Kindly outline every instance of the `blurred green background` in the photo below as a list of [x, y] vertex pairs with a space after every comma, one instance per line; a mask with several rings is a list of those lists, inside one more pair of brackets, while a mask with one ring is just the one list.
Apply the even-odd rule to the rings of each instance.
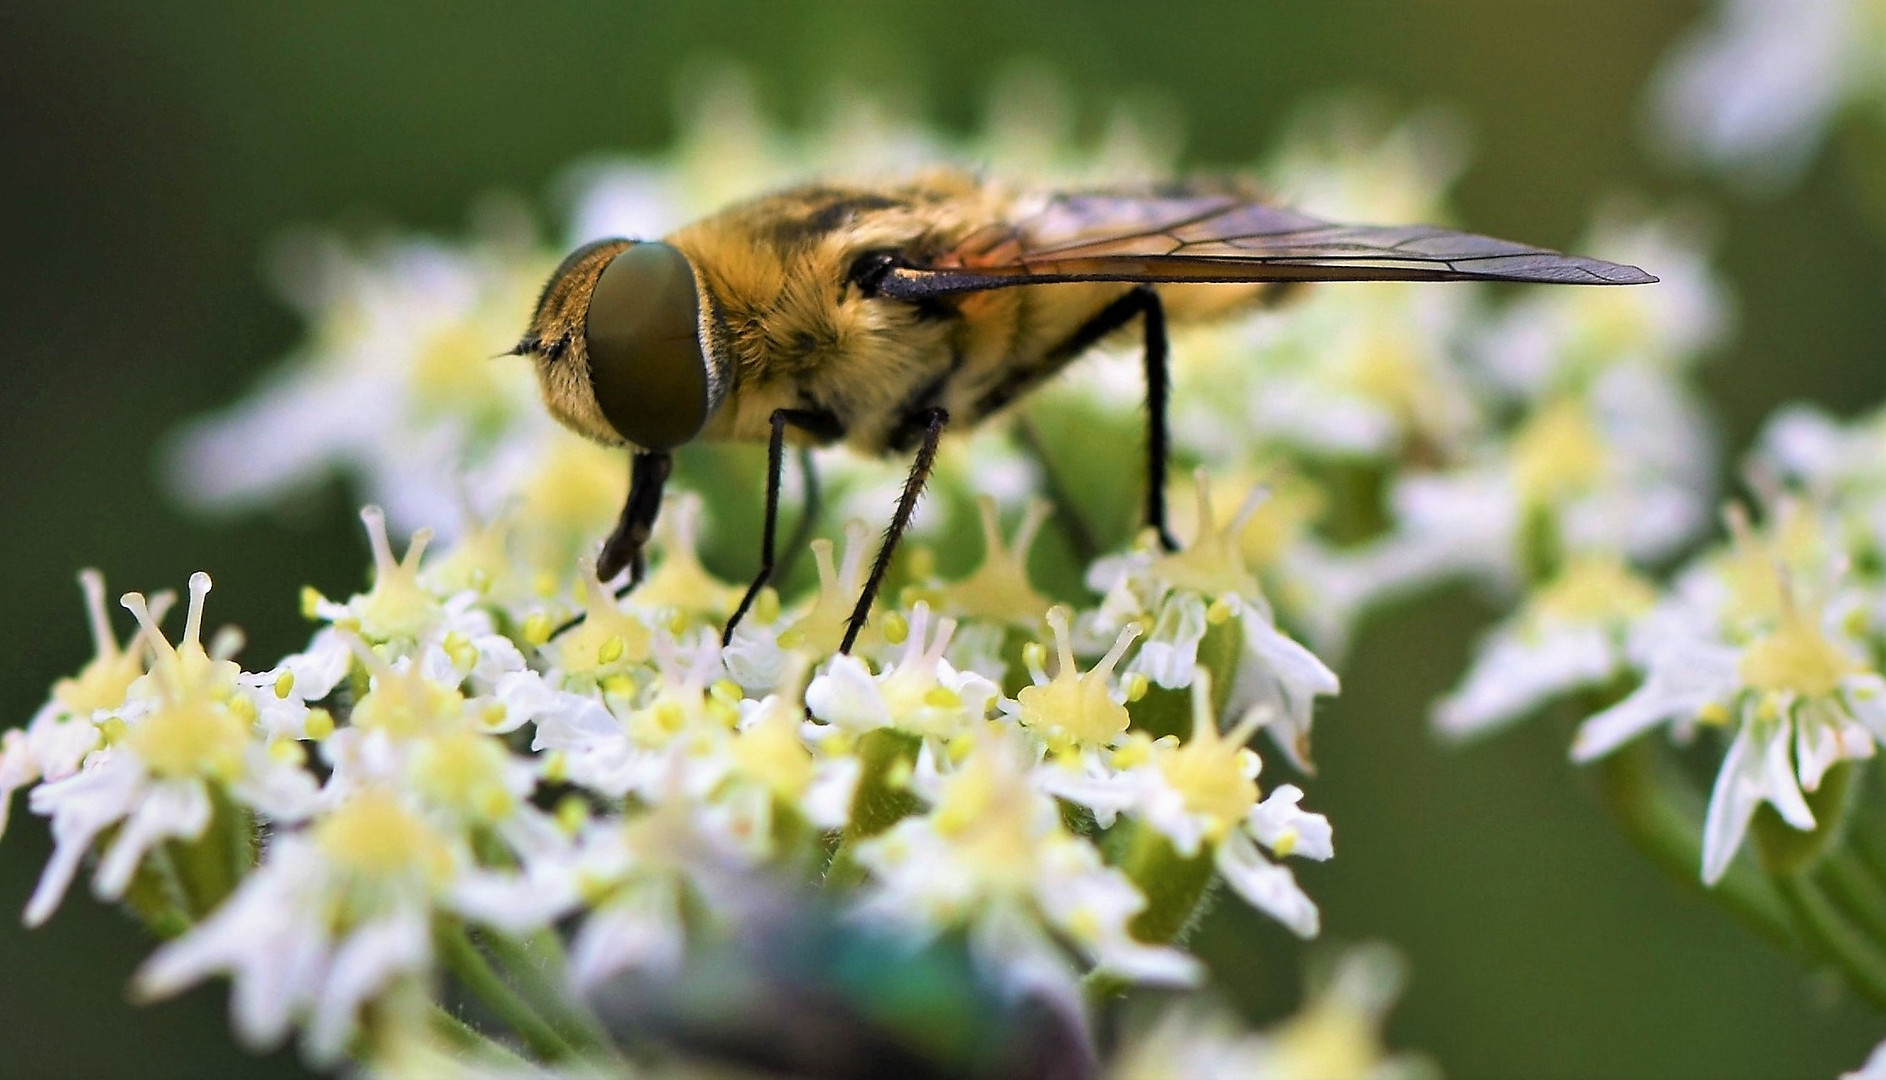
[[[1094, 108], [1120, 93], [1160, 95], [1186, 118], [1188, 164], [1237, 165], [1256, 158], [1299, 104], [1338, 89], [1365, 88], [1395, 108], [1443, 103], [1469, 120], [1476, 154], [1455, 201], [1469, 227], [1556, 246], [1575, 241], [1595, 200], [1619, 190], [1692, 201], [1713, 214], [1743, 317], [1739, 342], [1704, 373], [1730, 449], [1741, 448], [1773, 402], [1802, 396], [1850, 413], [1885, 396], [1886, 246], [1867, 228], [1849, 154], [1836, 148], [1790, 196], [1751, 205], [1652, 167], [1642, 145], [1641, 92], [1653, 63], [1699, 11], [1694, 3], [1353, 2], [1212, 4], [774, 1], [525, 5], [347, 0], [316, 6], [27, 0], [0, 6], [0, 357], [4, 612], [0, 625], [0, 723], [21, 722], [88, 653], [73, 570], [100, 565], [114, 589], [178, 586], [198, 567], [216, 575], [213, 618], [246, 626], [257, 655], [280, 655], [305, 636], [293, 598], [304, 580], [344, 593], [366, 565], [349, 497], [338, 487], [276, 519], [217, 524], [186, 519], [166, 505], [154, 478], [153, 447], [180, 419], [231, 400], [297, 338], [298, 323], [266, 290], [258, 264], [271, 239], [294, 224], [389, 224], [453, 233], [479, 196], [497, 189], [539, 199], [564, 164], [600, 149], [659, 150], [674, 134], [676, 72], [705, 55], [749, 66], [769, 108], [786, 123], [809, 114], [837, 81], [911, 104], [951, 131], [974, 125], [990, 79], [1022, 58], [1046, 62]], [[1544, 722], [1463, 752], [1437, 748], [1423, 730], [1424, 701], [1451, 683], [1486, 609], [1456, 598], [1375, 625], [1350, 659], [1345, 695], [1320, 719], [1314, 803], [1337, 823], [1342, 856], [1303, 873], [1334, 939], [1388, 938], [1408, 952], [1414, 981], [1390, 1028], [1396, 1044], [1429, 1050], [1454, 1077], [1826, 1077], [1856, 1066], [1886, 1026], [1828, 979], [1779, 956], [1630, 852], [1565, 759], [1566, 731]], [[49, 927], [31, 934], [0, 918], [0, 1075], [291, 1076], [293, 1056], [250, 1059], [230, 1044], [221, 984], [151, 1009], [124, 1003], [125, 980], [149, 947], [132, 924], [78, 890]], [[1239, 1003], [1271, 1016], [1296, 999], [1299, 948], [1265, 919], [1227, 903], [1209, 919], [1200, 944]], [[43, 824], [19, 808], [0, 855], [0, 913], [19, 911], [48, 850]]]

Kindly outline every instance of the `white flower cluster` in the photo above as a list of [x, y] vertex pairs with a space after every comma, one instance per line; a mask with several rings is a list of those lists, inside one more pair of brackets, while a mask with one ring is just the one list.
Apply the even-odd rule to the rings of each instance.
[[1609, 755], [1650, 729], [1665, 724], [1685, 744], [1707, 729], [1720, 729], [1728, 745], [1711, 794], [1702, 839], [1702, 880], [1713, 885], [1726, 873], [1758, 807], [1765, 803], [1795, 830], [1814, 831], [1818, 821], [1808, 802], [1835, 764], [1872, 757], [1886, 740], [1886, 685], [1878, 661], [1886, 644], [1886, 484], [1886, 423], [1876, 416], [1845, 424], [1798, 405], [1783, 411], [1769, 424], [1749, 469], [1762, 493], [1762, 520], [1735, 504], [1723, 514], [1731, 537], [1680, 568], [1664, 590], [1613, 557], [1572, 558], [1536, 586], [1518, 612], [1488, 635], [1459, 691], [1438, 704], [1434, 718], [1443, 731], [1467, 736], [1516, 719], [1558, 698], [1586, 707], [1612, 702], [1582, 723], [1572, 747], [1573, 760], [1586, 763]]
[[[124, 597], [140, 629], [128, 646], [115, 642], [97, 575], [84, 576], [99, 655], [0, 750], [0, 777], [51, 822], [57, 847], [25, 914], [30, 924], [49, 917], [87, 857], [94, 893], [155, 916], [174, 934], [136, 976], [140, 994], [164, 996], [217, 972], [231, 976], [236, 1032], [261, 1047], [298, 1028], [311, 1061], [400, 1043], [443, 966], [455, 969], [440, 939], [462, 924], [522, 942], [575, 918], [567, 992], [579, 995], [626, 973], [669, 973], [736, 908], [726, 890], [743, 875], [810, 873], [849, 888], [856, 917], [921, 938], [965, 932], [994, 979], [1080, 1012], [1082, 976], [1192, 986], [1203, 970], [1171, 937], [1139, 923], [1161, 873], [1203, 859], [1240, 895], [1307, 937], [1317, 931], [1317, 909], [1278, 859], [1330, 857], [1330, 826], [1289, 783], [1261, 793], [1252, 731], [1275, 724], [1306, 740], [1313, 697], [1336, 689], [1328, 670], [1275, 629], [1225, 533], [1207, 529], [1189, 550], [1158, 558], [1130, 556], [1103, 610], [1078, 617], [1081, 627], [1124, 621], [1098, 663], [1082, 664], [1067, 608], [1047, 611], [1053, 649], [1010, 621], [974, 614], [992, 572], [1025, 576], [1026, 547], [1001, 547], [965, 582], [916, 581], [911, 605], [883, 610], [853, 655], [833, 655], [838, 620], [855, 588], [856, 549], [818, 594], [785, 608], [770, 594], [724, 649], [717, 631], [736, 592], [705, 573], [675, 527], [648, 584], [620, 602], [590, 573], [543, 594], [509, 588], [533, 523], [507, 514], [440, 552], [422, 531], [396, 560], [377, 507], [363, 512], [375, 559], [372, 588], [339, 603], [309, 592], [304, 606], [321, 625], [307, 650], [251, 672], [202, 638], [209, 577], [193, 577], [184, 631], [173, 645], [143, 596]], [[1218, 671], [1243, 719], [1222, 733], [1204, 669], [1193, 661], [1205, 622], [1235, 618], [1245, 643]], [[1142, 663], [1192, 694], [1186, 735], [1153, 737], [1132, 716], [1156, 711]], [[1162, 614], [1177, 604], [1197, 609], [1199, 628]], [[1204, 890], [1177, 899], [1181, 923]]]

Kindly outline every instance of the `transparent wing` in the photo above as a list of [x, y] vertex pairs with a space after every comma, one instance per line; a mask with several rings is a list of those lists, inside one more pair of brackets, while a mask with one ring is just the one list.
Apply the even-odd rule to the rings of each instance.
[[982, 231], [930, 265], [894, 267], [881, 288], [891, 296], [917, 297], [1021, 285], [1071, 281], [1218, 282], [1471, 280], [1600, 285], [1641, 284], [1658, 280], [1638, 268], [1439, 227], [1341, 225], [1232, 194], [1127, 194], [1102, 192], [1057, 194], [1019, 220]]

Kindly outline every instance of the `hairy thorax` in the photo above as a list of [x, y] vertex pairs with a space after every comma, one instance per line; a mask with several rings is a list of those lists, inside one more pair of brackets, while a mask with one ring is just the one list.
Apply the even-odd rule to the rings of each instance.
[[[990, 290], [914, 303], [874, 296], [856, 280], [860, 260], [887, 253], [916, 266], [946, 258], [971, 237], [985, 237], [1013, 221], [1017, 196], [963, 173], [942, 170], [909, 182], [884, 186], [809, 185], [737, 205], [678, 231], [667, 239], [698, 267], [708, 302], [709, 351], [729, 394], [700, 437], [725, 440], [765, 440], [774, 411], [785, 408], [814, 419], [793, 437], [823, 443], [843, 441], [864, 452], [902, 451], [913, 445], [931, 408], [948, 410], [951, 430], [963, 430], [1006, 407], [1073, 360], [1084, 327], [1133, 286], [1115, 282], [1052, 284]], [[1178, 295], [1180, 318], [1199, 304]], [[1226, 297], [1224, 286], [1206, 286], [1203, 291]], [[1201, 293], [1201, 286], [1180, 286], [1178, 293]]]

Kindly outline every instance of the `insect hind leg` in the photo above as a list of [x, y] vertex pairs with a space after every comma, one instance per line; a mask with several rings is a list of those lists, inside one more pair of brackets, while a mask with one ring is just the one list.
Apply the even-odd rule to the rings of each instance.
[[1167, 527], [1165, 489], [1170, 453], [1168, 413], [1170, 386], [1168, 361], [1169, 348], [1164, 306], [1153, 285], [1139, 284], [1106, 306], [1053, 352], [1057, 358], [1072, 359], [1130, 322], [1136, 316], [1143, 320], [1143, 367], [1146, 381], [1147, 431], [1147, 486], [1144, 523], [1154, 529], [1163, 549], [1175, 552], [1179, 546]]
[[1165, 490], [1170, 450], [1168, 411], [1170, 389], [1169, 370], [1169, 349], [1163, 305], [1155, 289], [1148, 285], [1139, 285], [1128, 296], [1137, 296], [1144, 329], [1143, 361], [1147, 390], [1147, 463], [1146, 524], [1155, 530], [1160, 544], [1167, 552], [1176, 551], [1179, 545], [1167, 528]]

